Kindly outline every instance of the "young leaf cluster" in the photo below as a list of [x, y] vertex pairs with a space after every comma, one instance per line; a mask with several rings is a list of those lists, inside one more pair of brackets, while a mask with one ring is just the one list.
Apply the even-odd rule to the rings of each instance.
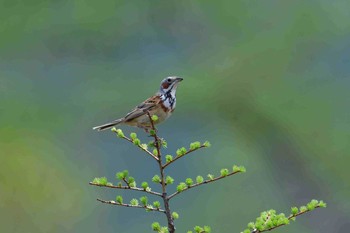
[[248, 228], [243, 231], [243, 233], [258, 233], [268, 231], [270, 231], [278, 227], [279, 227], [290, 224], [290, 220], [295, 220], [296, 217], [300, 215], [313, 210], [320, 207], [326, 207], [326, 203], [322, 202], [324, 201], [311, 200], [306, 206], [301, 206], [300, 208], [296, 207], [292, 207], [290, 215], [287, 218], [284, 213], [277, 214], [275, 210], [271, 209], [272, 210], [262, 212], [255, 222], [252, 222], [248, 223]]
[[[195, 226], [194, 228], [194, 232], [197, 233], [211, 233], [211, 228], [208, 226], [199, 227], [201, 226]], [[193, 231], [189, 231], [186, 233], [193, 233]]]
[[167, 233], [169, 232], [167, 227], [163, 226], [162, 226], [157, 222], [153, 222], [151, 226], [153, 231], [160, 233]]
[[132, 187], [132, 188], [136, 187], [136, 182], [134, 177], [129, 176], [129, 174], [128, 170], [124, 170], [124, 171], [116, 173], [116, 177], [117, 179], [125, 182], [128, 187]]

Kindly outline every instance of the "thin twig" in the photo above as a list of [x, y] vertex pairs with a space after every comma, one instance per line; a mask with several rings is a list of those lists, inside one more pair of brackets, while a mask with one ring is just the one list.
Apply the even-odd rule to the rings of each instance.
[[[140, 145], [136, 145], [138, 147], [142, 150], [146, 152], [148, 154], [154, 159], [158, 161], [159, 160], [153, 153], [148, 150], [144, 148]], [[135, 145], [133, 141], [133, 140], [129, 138], [124, 135], [123, 137], [120, 137], [130, 142]]]
[[100, 199], [98, 199], [96, 200], [106, 204], [116, 205], [126, 207], [138, 208], [147, 209], [145, 210], [160, 212], [165, 213], [165, 210], [158, 208], [149, 207], [145, 206], [138, 205], [134, 205], [122, 203], [118, 203], [115, 201], [108, 201]]
[[186, 155], [199, 149], [202, 148], [207, 147], [203, 145], [201, 145], [201, 146], [195, 149], [187, 151], [187, 152], [180, 156], [176, 156], [172, 161], [170, 161], [163, 165], [163, 169], [167, 167], [167, 166], [171, 164], [182, 157], [184, 157]]
[[[273, 229], [283, 226], [287, 225], [285, 224], [281, 224], [281, 225], [270, 227], [272, 228], [265, 229], [260, 231], [256, 229], [251, 232], [253, 233], [260, 233], [273, 230]], [[306, 213], [312, 211], [310, 210], [304, 210], [306, 211], [301, 211], [298, 213], [293, 215], [292, 213], [287, 219], [290, 220], [293, 218]], [[314, 207], [316, 208], [314, 209], [319, 208], [322, 206], [318, 205]], [[266, 223], [268, 220], [267, 218]]]
[[111, 188], [118, 189], [123, 189], [128, 190], [126, 189], [133, 190], [143, 192], [158, 196], [162, 197], [162, 194], [157, 192], [145, 190], [145, 189], [134, 187], [126, 186], [122, 186], [106, 185], [97, 184], [90, 182], [89, 183], [90, 185], [94, 185], [95, 186]]
[[183, 191], [187, 191], [189, 189], [202, 185], [216, 181], [230, 176], [241, 172], [242, 171], [234, 171], [236, 172], [232, 172], [224, 176], [220, 176], [216, 178], [208, 180], [202, 181], [204, 182], [194, 184], [189, 186], [183, 190], [182, 191], [178, 191], [174, 193], [169, 196], [168, 197], [169, 200], [179, 194], [185, 192]]

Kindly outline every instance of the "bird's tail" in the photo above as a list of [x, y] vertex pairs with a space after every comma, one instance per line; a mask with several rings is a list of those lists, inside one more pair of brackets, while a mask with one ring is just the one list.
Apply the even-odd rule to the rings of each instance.
[[104, 124], [99, 126], [93, 127], [93, 131], [94, 130], [102, 131], [113, 127], [114, 126], [119, 124], [122, 123], [123, 119], [123, 118], [116, 120], [112, 122]]

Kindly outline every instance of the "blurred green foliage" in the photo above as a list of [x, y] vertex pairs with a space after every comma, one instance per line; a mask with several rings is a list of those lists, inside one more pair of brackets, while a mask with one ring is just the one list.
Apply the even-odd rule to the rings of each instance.
[[245, 175], [224, 184], [219, 182], [211, 187], [202, 187], [198, 192], [186, 193], [186, 198], [173, 200], [183, 220], [178, 232], [193, 228], [193, 221], [200, 225], [210, 225], [214, 232], [237, 232], [264, 209], [288, 210], [290, 206], [304, 203], [312, 198], [321, 199], [328, 203], [328, 209], [302, 218], [290, 227], [275, 232], [343, 232], [350, 228], [349, 180], [350, 124], [349, 88], [350, 84], [350, 22], [348, 18], [349, 1], [337, 0], [304, 1], [300, 0], [286, 1], [267, 0], [263, 1], [96, 1], [0, 0], [0, 120], [2, 124], [0, 146], [0, 232], [141, 232], [149, 227], [149, 222], [162, 221], [156, 214], [107, 207], [95, 201], [96, 196], [113, 199], [118, 195], [89, 187], [87, 182], [97, 175], [106, 175], [110, 181], [117, 170], [129, 169], [137, 178], [156, 171], [151, 162], [130, 146], [119, 143], [110, 132], [97, 133], [91, 130], [93, 126], [119, 117], [157, 90], [160, 80], [168, 75], [178, 75], [185, 78], [178, 89], [178, 105], [173, 117], [159, 127], [161, 136], [171, 141], [166, 153], [173, 154], [179, 146], [194, 140], [210, 140], [213, 146], [201, 155], [184, 161], [169, 169], [175, 180], [206, 173], [229, 164], [241, 164], [246, 166], [248, 171]]

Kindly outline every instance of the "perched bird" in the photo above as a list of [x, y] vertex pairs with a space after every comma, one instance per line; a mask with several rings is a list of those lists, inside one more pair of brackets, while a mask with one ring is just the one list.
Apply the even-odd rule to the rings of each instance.
[[147, 112], [149, 112], [151, 116], [153, 115], [157, 115], [158, 119], [155, 124], [159, 123], [167, 119], [171, 114], [174, 110], [176, 105], [176, 90], [178, 85], [183, 79], [179, 77], [171, 76], [173, 77], [168, 77], [162, 80], [159, 91], [154, 95], [146, 100], [136, 107], [124, 117], [117, 119], [113, 121], [99, 126], [93, 127], [94, 130], [102, 131], [103, 130], [108, 129], [116, 125], [122, 124], [139, 127], [147, 131], [151, 128], [151, 124]]

